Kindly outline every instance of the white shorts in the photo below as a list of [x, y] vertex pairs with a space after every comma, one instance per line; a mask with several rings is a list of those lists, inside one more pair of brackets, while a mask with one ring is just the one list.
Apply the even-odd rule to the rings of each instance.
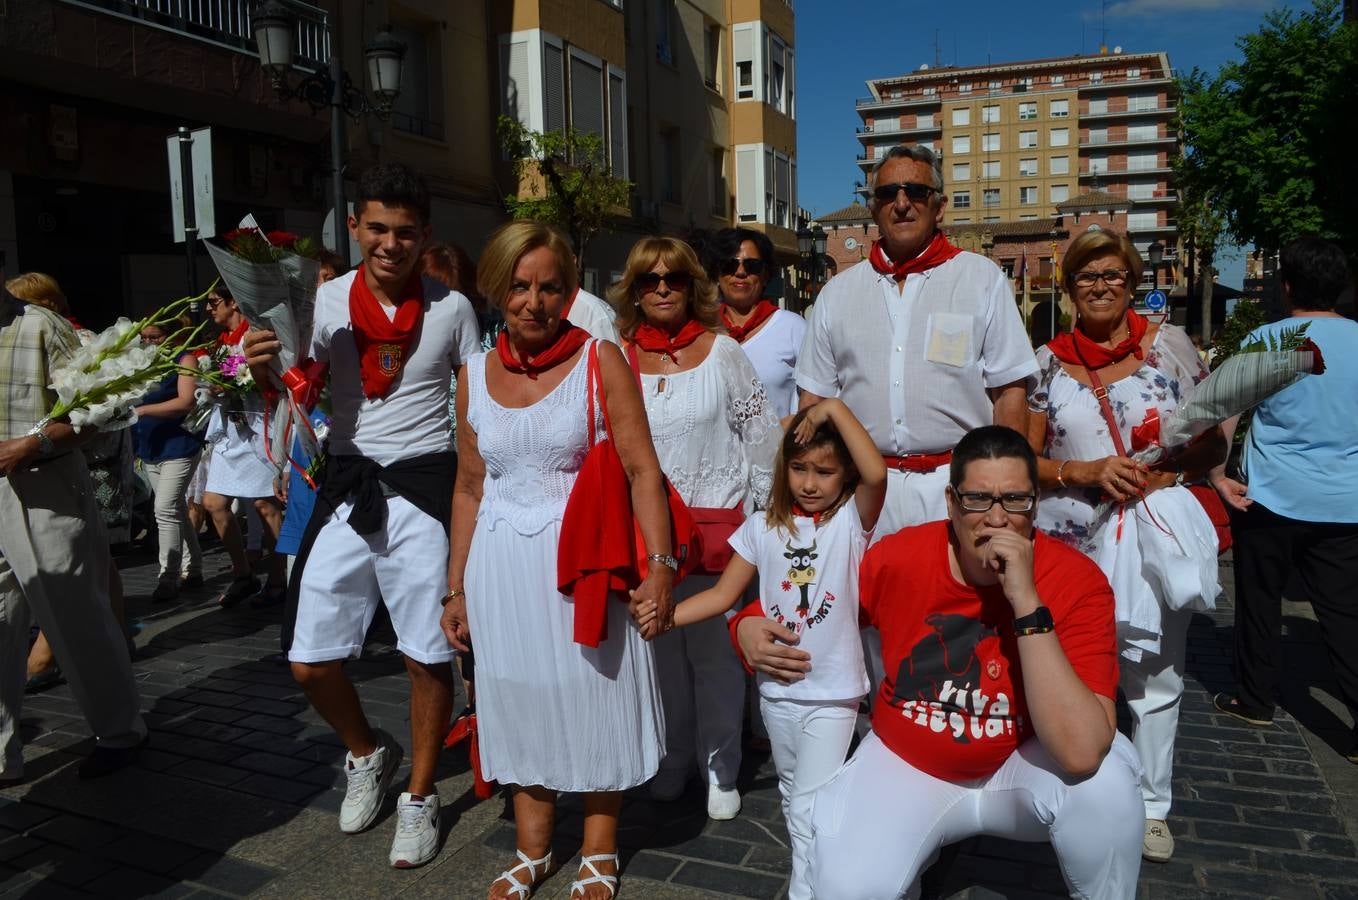
[[455, 654], [440, 628], [441, 600], [447, 589], [448, 538], [439, 522], [400, 496], [388, 498], [384, 527], [370, 536], [359, 536], [347, 522], [353, 504], [344, 502], [323, 525], [307, 559], [301, 581], [293, 641], [287, 657], [291, 662], [314, 663], [359, 657], [367, 629], [381, 601], [386, 604], [398, 641], [397, 648], [406, 656], [425, 665], [449, 662]]

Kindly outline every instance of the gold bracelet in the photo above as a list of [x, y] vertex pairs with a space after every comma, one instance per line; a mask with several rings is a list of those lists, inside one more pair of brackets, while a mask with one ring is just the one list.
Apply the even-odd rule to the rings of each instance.
[[1064, 489], [1068, 487], [1063, 479], [1062, 474], [1064, 467], [1070, 460], [1066, 459], [1060, 462], [1056, 475], [1059, 486]]
[[462, 597], [465, 597], [465, 591], [461, 589], [450, 589], [441, 600], [441, 605], [446, 606], [451, 600]]

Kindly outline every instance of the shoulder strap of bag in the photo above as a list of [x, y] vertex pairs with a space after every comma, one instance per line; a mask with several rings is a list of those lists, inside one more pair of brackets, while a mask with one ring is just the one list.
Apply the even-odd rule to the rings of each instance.
[[589, 386], [587, 392], [588, 404], [590, 448], [595, 445], [594, 422], [594, 407], [597, 400], [600, 415], [603, 419], [607, 440], [613, 441], [611, 422], [607, 409], [601, 369], [598, 357], [599, 339], [594, 339], [590, 342], [588, 365]]
[[1108, 398], [1108, 391], [1094, 368], [1090, 367], [1084, 359], [1077, 346], [1076, 352], [1089, 377], [1094, 394], [1099, 404], [1117, 452], [1121, 456], [1128, 456], [1121, 436], [1120, 429]]

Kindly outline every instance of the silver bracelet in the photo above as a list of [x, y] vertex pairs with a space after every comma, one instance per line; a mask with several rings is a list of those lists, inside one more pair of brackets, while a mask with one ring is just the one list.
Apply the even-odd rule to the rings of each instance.
[[55, 451], [55, 445], [51, 438], [46, 434], [41, 425], [38, 425], [29, 430], [25, 435], [37, 437], [39, 445], [39, 454], [43, 456], [51, 456]]

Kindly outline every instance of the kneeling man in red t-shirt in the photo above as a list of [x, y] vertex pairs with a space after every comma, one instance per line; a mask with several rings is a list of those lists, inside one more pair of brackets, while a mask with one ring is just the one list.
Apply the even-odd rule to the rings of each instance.
[[[1073, 898], [1130, 898], [1135, 895], [1144, 825], [1137, 757], [1129, 741], [1116, 731], [1114, 700], [1118, 681], [1112, 591], [1099, 569], [1084, 555], [1033, 530], [1037, 491], [1036, 461], [1024, 437], [1009, 428], [988, 425], [969, 432], [953, 451], [947, 496], [948, 520], [907, 528], [882, 539], [865, 554], [860, 571], [861, 619], [881, 631], [886, 676], [873, 705], [872, 732], [815, 799], [810, 874], [813, 895], [838, 900], [916, 896], [919, 876], [943, 845], [981, 834], [1052, 843]], [[766, 619], [750, 618], [736, 626], [741, 651], [753, 667], [789, 681], [801, 678], [812, 662], [783, 629]]]

